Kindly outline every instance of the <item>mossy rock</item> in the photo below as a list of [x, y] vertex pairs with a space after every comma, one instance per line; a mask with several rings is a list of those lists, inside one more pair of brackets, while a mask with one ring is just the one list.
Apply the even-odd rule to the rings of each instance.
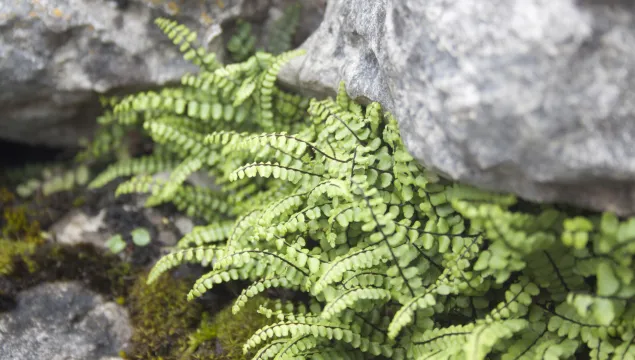
[[20, 291], [44, 282], [61, 281], [78, 281], [93, 290], [111, 299], [126, 297], [132, 282], [140, 271], [113, 255], [107, 254], [91, 245], [84, 245], [68, 246], [56, 244], [46, 244], [36, 248], [33, 253], [13, 258], [12, 266], [14, 270], [7, 278], [13, 283], [16, 290]]
[[188, 344], [188, 336], [199, 324], [202, 308], [200, 304], [195, 302], [189, 303], [184, 300], [193, 281], [178, 280], [166, 275], [149, 286], [146, 282], [147, 278], [145, 275], [138, 277], [129, 294], [127, 299], [134, 331], [131, 341], [132, 345], [130, 351], [126, 355], [126, 359], [160, 359], [164, 360], [173, 359], [178, 359], [180, 354], [185, 350]]
[[189, 347], [181, 359], [237, 360], [246, 358], [243, 352], [243, 346], [250, 337], [259, 329], [274, 322], [258, 312], [258, 308], [267, 300], [262, 297], [256, 297], [248, 302], [239, 313], [233, 314], [231, 305], [224, 308], [214, 316], [204, 313], [198, 330], [190, 335]]
[[39, 222], [33, 218], [26, 205], [18, 203], [17, 198], [14, 194], [5, 188], [0, 188], [0, 275], [10, 275], [14, 270], [16, 261], [21, 261], [27, 265], [30, 271], [35, 271], [36, 265], [31, 259], [37, 247], [44, 243], [42, 233]]
[[146, 275], [140, 276], [128, 295], [126, 304], [130, 311], [134, 329], [129, 353], [123, 354], [126, 359], [141, 359], [182, 360], [189, 359], [226, 360], [245, 359], [242, 346], [256, 330], [272, 322], [263, 315], [256, 312], [266, 299], [262, 298], [254, 298], [236, 315], [232, 314], [231, 304], [215, 314], [204, 311], [204, 303], [198, 301], [188, 302], [184, 300], [193, 283], [193, 279], [176, 279], [165, 273], [155, 282], [148, 286]]
[[[0, 302], [7, 300], [9, 305], [18, 292], [45, 282], [68, 280], [77, 281], [126, 307], [129, 311], [134, 329], [129, 348], [122, 352], [121, 356], [126, 359], [158, 359], [165, 360], [204, 359], [232, 360], [245, 358], [242, 348], [247, 339], [257, 330], [271, 321], [256, 311], [266, 299], [261, 297], [252, 299], [236, 316], [232, 314], [231, 305], [224, 307], [238, 290], [220, 287], [220, 293], [211, 300], [184, 301], [194, 282], [193, 278], [178, 278], [171, 274], [165, 274], [148, 286], [145, 266], [124, 261], [118, 257], [88, 244], [69, 246], [49, 242], [44, 238], [44, 234], [30, 205], [4, 188], [0, 188], [0, 282]], [[0, 304], [0, 311], [10, 310], [12, 306]]]

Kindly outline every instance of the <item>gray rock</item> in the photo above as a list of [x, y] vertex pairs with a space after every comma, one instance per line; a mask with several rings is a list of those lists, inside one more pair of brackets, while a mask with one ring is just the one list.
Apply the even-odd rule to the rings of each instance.
[[157, 240], [163, 245], [169, 247], [176, 245], [179, 239], [172, 231], [160, 231], [157, 237]]
[[174, 222], [175, 227], [179, 230], [181, 234], [186, 234], [190, 233], [193, 229], [194, 228], [194, 224], [192, 220], [186, 217], [182, 216], [177, 216]]
[[[168, 17], [186, 25], [199, 34], [199, 44], [216, 53], [221, 61], [224, 57], [220, 27], [238, 18], [264, 23], [270, 10], [287, 6], [296, 0], [240, 0], [206, 1], [134, 0], [62, 0], [53, 2], [32, 0], [34, 1], [0, 1], [0, 105], [4, 111], [0, 121], [0, 138], [25, 143], [65, 147], [76, 146], [79, 137], [89, 137], [94, 129], [95, 119], [100, 113], [96, 94], [119, 92], [124, 93], [162, 85], [179, 80], [183, 73], [197, 69], [184, 60], [176, 48], [152, 22], [159, 16]], [[318, 26], [323, 14], [324, 0], [311, 0], [304, 3], [297, 39], [304, 39]]]
[[410, 0], [330, 0], [321, 27], [302, 45], [309, 53], [286, 67], [281, 78], [289, 84], [319, 94], [333, 94], [340, 80], [345, 80], [348, 91], [355, 97], [378, 101], [397, 116], [407, 148], [423, 164], [450, 178], [491, 190], [513, 192], [527, 199], [544, 202], [564, 202], [598, 210], [614, 211], [620, 214], [635, 214], [635, 32], [634, 3], [629, 0], [519, 0], [499, 1], [459, 0], [450, 2], [443, 0], [416, 1]]
[[116, 90], [129, 90], [159, 85], [178, 80], [182, 74], [196, 69], [183, 60], [179, 52], [153, 23], [155, 17], [166, 16], [185, 24], [197, 32], [201, 43], [222, 57], [220, 36], [211, 41], [212, 35], [220, 31], [220, 23], [239, 17], [249, 18], [265, 13], [270, 0], [224, 0], [222, 8], [217, 1], [189, 1], [185, 2], [132, 0], [81, 0], [35, 1], [0, 1], [0, 106], [4, 110], [0, 121], [0, 138], [29, 143], [56, 146], [75, 146], [79, 136], [90, 136], [99, 111], [96, 94]]
[[93, 216], [79, 209], [74, 209], [58, 221], [52, 225], [49, 231], [53, 236], [57, 243], [68, 245], [76, 245], [82, 243], [90, 243], [99, 248], [106, 248], [105, 244], [109, 237], [113, 235], [106, 232], [102, 231], [105, 225], [104, 218], [106, 214], [106, 210], [100, 211], [97, 215]]
[[132, 334], [132, 330], [126, 310], [112, 302], [105, 302], [101, 296], [84, 288], [80, 284], [72, 282], [42, 284], [18, 294], [16, 310], [0, 315], [0, 360], [39, 360], [43, 359], [56, 360], [117, 359], [119, 351], [126, 346]]

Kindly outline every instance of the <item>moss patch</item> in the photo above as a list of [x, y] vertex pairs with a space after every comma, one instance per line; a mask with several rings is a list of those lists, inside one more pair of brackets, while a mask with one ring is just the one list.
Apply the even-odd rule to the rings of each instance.
[[23, 242], [17, 242], [4, 239], [0, 239], [0, 275], [9, 275], [13, 273], [17, 257], [26, 264], [31, 271], [35, 271], [35, 263], [30, 259], [30, 255], [32, 255], [35, 250], [34, 244]]
[[44, 243], [39, 222], [32, 219], [25, 205], [18, 204], [16, 196], [5, 188], [0, 188], [0, 275], [10, 275], [14, 270], [14, 263], [19, 260], [25, 264], [30, 271], [35, 271], [36, 265], [30, 258], [33, 254], [38, 246]]
[[245, 358], [242, 347], [255, 331], [273, 321], [257, 313], [259, 306], [265, 302], [265, 298], [260, 297], [252, 299], [237, 315], [233, 315], [230, 304], [215, 314], [204, 311], [207, 305], [199, 301], [186, 302], [186, 296], [192, 285], [194, 280], [175, 279], [168, 274], [163, 275], [151, 285], [146, 284], [146, 275], [140, 276], [130, 292], [127, 305], [131, 313], [134, 330], [131, 349], [127, 354], [122, 354], [128, 359], [188, 360], [192, 359], [219, 360], [236, 360]]
[[[184, 278], [165, 273], [158, 281], [150, 285], [146, 284], [148, 266], [156, 256], [149, 253], [147, 247], [139, 248], [139, 252], [146, 252], [147, 261], [124, 261], [119, 257], [88, 244], [70, 246], [47, 242], [43, 234], [39, 220], [40, 213], [48, 211], [45, 203], [25, 202], [6, 189], [0, 188], [0, 311], [9, 311], [15, 304], [15, 297], [20, 291], [45, 282], [62, 281], [79, 281], [87, 287], [124, 306], [129, 310], [134, 331], [130, 348], [120, 354], [126, 359], [159, 359], [163, 360], [214, 359], [221, 360], [244, 359], [242, 346], [251, 335], [270, 320], [256, 312], [264, 298], [253, 298], [239, 314], [231, 315], [231, 304], [217, 312], [241, 290], [236, 285], [222, 286], [205, 298], [188, 303], [186, 296], [194, 282], [194, 278]], [[128, 220], [130, 224], [117, 222], [117, 226], [131, 225], [142, 225], [140, 219], [131, 219], [127, 214], [119, 217]], [[189, 269], [197, 274], [202, 269]]]
[[182, 360], [191, 359], [236, 360], [245, 358], [242, 348], [245, 343], [256, 331], [264, 326], [273, 322], [257, 312], [259, 308], [266, 300], [260, 296], [250, 300], [238, 314], [233, 314], [231, 305], [227, 306], [215, 315], [204, 314], [200, 324], [198, 330], [190, 335], [189, 347], [183, 354]]
[[150, 285], [146, 284], [146, 274], [138, 277], [130, 292], [127, 303], [134, 329], [131, 351], [125, 355], [127, 359], [178, 359], [178, 355], [186, 348], [188, 335], [197, 326], [202, 310], [201, 305], [197, 303], [188, 303], [185, 298], [193, 281], [179, 280], [173, 278], [166, 274], [154, 283]]
[[79, 281], [89, 288], [100, 293], [110, 300], [127, 296], [128, 290], [139, 271], [135, 269], [115, 256], [106, 254], [90, 245], [64, 246], [57, 244], [47, 244], [39, 247], [31, 254], [27, 256], [13, 259], [14, 272], [7, 278], [14, 284], [16, 292], [44, 282], [63, 281]]

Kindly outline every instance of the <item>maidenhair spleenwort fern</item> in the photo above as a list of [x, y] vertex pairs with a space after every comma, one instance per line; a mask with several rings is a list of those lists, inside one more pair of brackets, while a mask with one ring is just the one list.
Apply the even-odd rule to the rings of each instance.
[[[276, 287], [306, 294], [307, 304], [274, 301], [260, 313], [278, 321], [257, 331], [243, 347], [252, 359], [569, 359], [585, 354], [594, 359], [633, 359], [635, 355], [635, 324], [633, 255], [635, 251], [635, 219], [621, 220], [610, 214], [586, 218], [570, 216], [549, 206], [522, 212], [513, 196], [488, 193], [453, 184], [420, 167], [403, 147], [396, 121], [376, 103], [363, 107], [350, 100], [341, 84], [337, 99], [309, 100], [283, 91], [274, 84], [281, 66], [300, 51], [287, 52], [277, 56], [260, 52], [239, 63], [224, 66], [213, 62], [208, 54], [189, 45], [180, 47], [202, 69], [197, 75], [184, 75], [182, 85], [128, 96], [115, 101], [107, 118], [114, 124], [137, 124], [157, 143], [153, 155], [114, 164], [93, 181], [98, 187], [120, 176], [133, 176], [119, 187], [118, 193], [141, 192], [149, 194], [149, 206], [171, 201], [188, 213], [206, 219], [210, 225], [198, 227], [155, 265], [148, 281], [183, 263], [198, 263], [211, 269], [196, 282], [187, 299], [193, 300], [222, 283], [241, 279], [252, 282], [236, 300], [232, 311], [237, 312], [254, 296]], [[195, 38], [182, 28], [163, 20], [157, 21], [179, 45]], [[186, 183], [189, 176], [202, 170], [217, 179], [214, 190]], [[169, 177], [151, 176], [167, 170]]]

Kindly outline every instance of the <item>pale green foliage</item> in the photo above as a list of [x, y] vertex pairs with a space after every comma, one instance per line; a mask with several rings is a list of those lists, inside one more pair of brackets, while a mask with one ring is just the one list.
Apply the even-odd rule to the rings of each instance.
[[144, 228], [137, 228], [133, 230], [132, 229], [131, 234], [133, 243], [137, 246], [143, 247], [144, 246], [148, 245], [151, 241], [151, 236], [148, 230]]
[[[212, 268], [195, 283], [188, 297], [191, 301], [221, 283], [236, 280], [252, 281], [235, 302], [233, 311], [238, 313], [248, 300], [269, 289], [283, 288], [308, 294], [311, 305], [261, 310], [263, 314], [279, 321], [256, 332], [243, 347], [254, 359], [382, 359], [567, 359], [586, 351], [595, 359], [634, 357], [633, 256], [635, 252], [635, 220], [621, 221], [611, 214], [588, 218], [570, 218], [564, 212], [548, 207], [523, 212], [514, 196], [486, 193], [445, 181], [419, 166], [403, 146], [396, 121], [375, 102], [363, 108], [347, 97], [343, 84], [336, 99], [305, 101], [274, 86], [279, 67], [297, 51], [275, 57], [261, 52], [243, 62], [183, 77], [183, 86], [129, 96], [114, 105], [113, 115], [142, 123], [149, 136], [171, 153], [170, 179], [160, 180], [143, 174], [156, 172], [157, 166], [114, 165], [96, 183], [120, 174], [137, 176], [120, 186], [119, 193], [139, 191], [151, 194], [150, 205], [168, 201], [198, 209], [213, 206], [209, 226], [197, 228], [154, 266], [149, 281], [179, 264], [196, 263]], [[216, 177], [220, 190], [209, 190], [184, 184], [189, 175], [202, 169]]]
[[125, 249], [127, 245], [123, 238], [120, 234], [116, 234], [110, 238], [106, 241], [105, 245], [111, 252], [116, 254], [121, 252]]
[[101, 95], [100, 99], [102, 106], [107, 110], [97, 120], [99, 126], [91, 141], [83, 138], [79, 140], [79, 144], [84, 148], [76, 157], [76, 161], [82, 164], [86, 164], [98, 162], [104, 162], [121, 161], [129, 158], [140, 149], [136, 149], [146, 140], [140, 136], [142, 130], [139, 124], [135, 122], [136, 118], [134, 114], [130, 114], [128, 119], [124, 113], [116, 117], [111, 110], [122, 98], [118, 96], [106, 97]]
[[252, 33], [252, 25], [246, 21], [239, 20], [236, 25], [236, 31], [227, 44], [227, 49], [231, 55], [233, 61], [240, 62], [238, 61], [243, 61], [254, 53], [257, 39]]
[[213, 71], [222, 65], [216, 60], [216, 53], [209, 53], [202, 47], [196, 47], [194, 44], [198, 35], [185, 26], [164, 18], [158, 18], [155, 22], [160, 29], [172, 40], [174, 44], [178, 46], [180, 51], [185, 59], [195, 64], [208, 71]]
[[61, 166], [44, 167], [39, 178], [32, 178], [20, 184], [16, 188], [16, 192], [22, 197], [29, 197], [37, 192], [41, 192], [43, 196], [48, 196], [60, 192], [73, 190], [77, 187], [85, 186], [90, 177], [90, 171], [86, 165], [80, 165], [75, 168], [69, 170]]
[[[146, 246], [151, 242], [151, 236], [148, 230], [144, 228], [140, 227], [141, 228], [136, 228], [130, 232], [130, 236], [134, 245], [141, 247]], [[128, 246], [121, 234], [115, 234], [105, 242], [105, 246], [113, 253], [118, 254], [125, 250]]]
[[281, 17], [272, 24], [268, 32], [268, 45], [266, 50], [274, 54], [279, 54], [292, 48], [293, 37], [295, 33], [299, 23], [300, 12], [302, 5], [300, 1], [298, 1], [285, 8]]
[[[274, 55], [278, 55], [288, 50], [292, 49], [292, 42], [298, 26], [302, 4], [298, 1], [284, 8], [282, 15], [267, 28], [265, 51]], [[258, 39], [252, 25], [244, 20], [238, 20], [233, 35], [229, 40], [227, 44], [227, 49], [233, 61], [237, 62], [244, 61], [258, 51], [256, 47]]]

